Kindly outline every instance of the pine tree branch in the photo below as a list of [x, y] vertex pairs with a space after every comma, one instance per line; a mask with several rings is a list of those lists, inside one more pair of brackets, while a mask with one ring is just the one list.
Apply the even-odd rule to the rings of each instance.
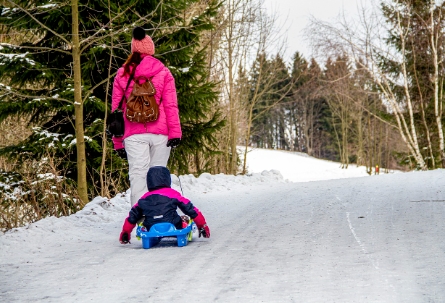
[[32, 19], [36, 22], [46, 30], [47, 30], [63, 41], [68, 45], [71, 46], [71, 42], [69, 42], [66, 38], [54, 31], [52, 29], [41, 22], [36, 18], [27, 10], [19, 5], [13, 1], [9, 0], [5, 0], [7, 1], [12, 5], [17, 7], [18, 8], [26, 14]]
[[18, 46], [19, 49], [29, 49], [38, 50], [42, 50], [42, 52], [34, 52], [37, 53], [42, 53], [45, 51], [49, 52], [53, 51], [66, 54], [71, 56], [72, 54], [71, 52], [63, 50], [58, 48], [42, 47], [24, 46]]
[[[72, 104], [73, 102], [74, 101], [62, 98], [57, 98], [45, 96], [41, 96], [29, 95], [25, 94], [12, 90], [7, 90], [8, 93], [1, 95], [3, 98], [3, 96], [7, 96], [11, 94], [18, 97], [28, 99], [40, 99], [45, 100], [43, 99], [56, 100], [66, 102]], [[1, 89], [0, 92], [2, 91]]]
[[[130, 10], [138, 3], [136, 1], [133, 5], [128, 7], [123, 11], [114, 17], [104, 25], [103, 24], [102, 28], [94, 33], [94, 34], [83, 40], [79, 43], [84, 46], [81, 49], [81, 53], [93, 44], [106, 38], [110, 38], [119, 35], [129, 29], [127, 27], [123, 27], [119, 30], [113, 32], [103, 36], [97, 37], [103, 28], [110, 27], [111, 24]], [[153, 16], [158, 9], [160, 5], [162, 5], [164, 1], [160, 1], [158, 5], [153, 11], [148, 14], [144, 16], [140, 16], [137, 14], [135, 14], [139, 16], [139, 20], [132, 23], [136, 24], [143, 20], [143, 21], [147, 21], [151, 16]]]
[[[85, 39], [80, 41], [80, 45], [84, 45], [81, 50], [81, 53], [90, 46], [98, 41], [99, 41], [105, 38], [112, 37], [126, 31], [128, 29], [125, 27], [121, 28], [121, 29], [107, 35], [98, 37], [97, 36], [101, 31], [104, 28], [110, 27], [110, 26], [113, 22], [114, 21], [119, 18], [126, 13], [133, 7], [131, 6], [130, 6], [110, 20], [97, 31], [92, 35]], [[137, 1], [133, 4], [136, 5]]]

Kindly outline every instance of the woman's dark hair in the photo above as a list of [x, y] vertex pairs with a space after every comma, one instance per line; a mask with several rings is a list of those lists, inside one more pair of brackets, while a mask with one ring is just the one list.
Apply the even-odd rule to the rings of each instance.
[[125, 63], [124, 66], [124, 76], [126, 75], [130, 75], [133, 70], [139, 65], [142, 60], [141, 55], [139, 52], [133, 52], [128, 58]]

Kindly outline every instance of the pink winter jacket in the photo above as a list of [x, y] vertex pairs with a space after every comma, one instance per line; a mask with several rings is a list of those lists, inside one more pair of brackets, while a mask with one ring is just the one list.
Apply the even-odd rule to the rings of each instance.
[[[128, 121], [124, 115], [125, 132], [123, 137], [113, 138], [114, 148], [117, 149], [123, 148], [123, 140], [128, 137], [135, 134], [141, 134], [146, 133], [167, 135], [169, 139], [182, 137], [175, 84], [174, 78], [168, 68], [159, 60], [149, 55], [142, 54], [143, 59], [136, 69], [135, 78], [142, 75], [151, 78], [156, 90], [155, 98], [159, 105], [159, 115], [156, 121], [145, 123], [132, 122]], [[114, 81], [112, 96], [112, 112], [118, 107], [129, 79], [129, 75], [123, 76], [124, 70], [122, 66], [118, 71]], [[127, 99], [132, 91], [134, 82], [132, 80], [125, 94]], [[125, 113], [126, 104], [125, 99], [121, 107]]]

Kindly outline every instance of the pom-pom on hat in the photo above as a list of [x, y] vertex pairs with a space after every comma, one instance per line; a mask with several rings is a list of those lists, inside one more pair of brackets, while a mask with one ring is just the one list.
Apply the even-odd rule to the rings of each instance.
[[154, 55], [155, 51], [154, 43], [153, 42], [150, 36], [149, 36], [145, 34], [145, 30], [141, 27], [136, 27], [133, 31], [133, 36], [131, 44], [131, 52], [138, 52], [142, 54]]

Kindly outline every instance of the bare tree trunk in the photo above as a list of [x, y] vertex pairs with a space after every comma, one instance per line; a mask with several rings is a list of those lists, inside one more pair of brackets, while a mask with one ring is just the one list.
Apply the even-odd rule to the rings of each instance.
[[358, 146], [357, 155], [357, 166], [360, 166], [364, 164], [364, 158], [363, 153], [364, 155], [363, 148], [363, 111], [361, 107], [361, 105], [358, 110], [357, 123], [357, 148]]
[[79, 30], [79, 23], [78, 18], [79, 14], [78, 9], [78, 0], [71, 0], [72, 12], [72, 51], [73, 63], [74, 85], [74, 98], [75, 120], [76, 143], [77, 157], [77, 180], [78, 192], [80, 200], [80, 203], [83, 207], [88, 201], [88, 193], [86, 177], [86, 165], [85, 142], [84, 135], [83, 112], [82, 90], [81, 77], [81, 72]]
[[241, 64], [240, 60], [245, 52], [251, 37], [245, 33], [250, 33], [252, 20], [249, 20], [249, 16], [252, 3], [251, 1], [233, 0], [228, 0], [225, 4], [225, 28], [223, 32], [223, 43], [225, 47], [221, 48], [222, 53], [220, 54], [221, 60], [225, 74], [223, 79], [225, 96], [227, 101], [228, 132], [225, 146], [226, 172], [230, 174], [237, 174], [237, 166], [238, 156], [236, 147], [238, 142], [239, 133], [238, 129], [239, 101], [236, 96], [235, 86], [236, 74]]
[[346, 108], [342, 108], [342, 117], [341, 121], [342, 129], [342, 139], [344, 155], [344, 164], [345, 164], [344, 168], [348, 168], [349, 162], [349, 148], [348, 144], [349, 140], [348, 140], [349, 120], [349, 115]]
[[368, 166], [367, 171], [370, 176], [372, 173], [373, 161], [374, 153], [373, 155], [374, 148], [373, 150], [374, 143], [372, 137], [372, 130], [371, 115], [368, 115], [368, 130], [367, 128], [368, 134]]
[[[415, 67], [414, 69], [414, 75], [416, 83], [420, 98], [419, 102], [420, 104], [420, 110], [421, 112], [423, 125], [425, 129], [428, 145], [428, 149], [430, 156], [431, 160], [432, 168], [435, 169], [435, 162], [433, 150], [431, 142], [431, 137], [428, 125], [426, 120], [424, 104], [423, 95], [420, 85], [417, 73], [417, 69]], [[416, 53], [413, 51], [414, 66], [416, 66]]]
[[245, 145], [243, 157], [243, 167], [242, 174], [246, 174], [247, 172], [247, 160], [248, 146], [249, 140], [251, 133], [251, 129], [253, 118], [252, 120], [253, 112], [253, 107], [251, 107], [248, 114], [248, 122], [245, 137]]
[[399, 26], [399, 36], [401, 40], [402, 50], [401, 48], [402, 56], [402, 61], [401, 66], [403, 75], [405, 98], [406, 96], [406, 103], [408, 107], [410, 131], [410, 134], [412, 138], [413, 144], [413, 148], [419, 163], [422, 169], [427, 169], [421, 153], [417, 137], [417, 131], [415, 126], [414, 117], [413, 106], [411, 98], [409, 91], [409, 87], [407, 71], [406, 66], [406, 54], [405, 56], [406, 48], [406, 37], [401, 26], [400, 13], [398, 12], [397, 14]]
[[438, 46], [438, 38], [439, 36], [435, 28], [434, 19], [434, 2], [432, 0], [430, 9], [431, 29], [430, 38], [434, 69], [434, 75], [432, 79], [434, 86], [434, 101], [435, 115], [438, 131], [439, 139], [439, 143], [441, 162], [442, 168], [445, 168], [445, 151], [444, 134], [442, 124], [442, 112], [440, 107], [439, 98], [439, 64], [437, 48]]
[[385, 141], [386, 159], [385, 169], [385, 173], [389, 173], [389, 168], [390, 162], [389, 164], [390, 159], [389, 142], [389, 134], [388, 127], [389, 126], [385, 125], [385, 129], [386, 137], [385, 135], [386, 140]]
[[[377, 121], [375, 121], [375, 122], [378, 127], [378, 138], [377, 142], [378, 146], [377, 153], [377, 158], [376, 165], [378, 165], [379, 169], [382, 165], [382, 156], [381, 158], [382, 152], [382, 125]], [[376, 174], [379, 174], [377, 173], [379, 172], [375, 171]]]
[[236, 174], [237, 168], [236, 164], [237, 162], [237, 152], [236, 148], [238, 136], [237, 121], [237, 107], [235, 103], [236, 99], [234, 97], [234, 81], [233, 74], [234, 70], [233, 61], [233, 51], [231, 43], [232, 43], [231, 38], [229, 41], [228, 64], [230, 65], [228, 66], [229, 80], [229, 90], [228, 94], [229, 100], [229, 108], [230, 130], [230, 155], [229, 173]]
[[[107, 156], [107, 149], [108, 143], [106, 131], [106, 123], [108, 115], [108, 100], [111, 75], [111, 70], [113, 55], [113, 38], [111, 38], [110, 49], [110, 56], [108, 68], [108, 74], [106, 87], [105, 106], [104, 122], [102, 136], [102, 156], [100, 170], [100, 179], [101, 189], [100, 193], [102, 197], [109, 197], [109, 193], [108, 186], [107, 177], [105, 169], [105, 165]], [[111, 21], [111, 11], [110, 0], [108, 0], [108, 8], [109, 18]], [[110, 29], [112, 28], [112, 24], [110, 24]]]
[[342, 142], [340, 139], [337, 129], [335, 119], [334, 113], [332, 111], [332, 117], [331, 115], [332, 123], [336, 140], [339, 151], [341, 166], [341, 168], [344, 168], [343, 163], [344, 165], [344, 156]]

